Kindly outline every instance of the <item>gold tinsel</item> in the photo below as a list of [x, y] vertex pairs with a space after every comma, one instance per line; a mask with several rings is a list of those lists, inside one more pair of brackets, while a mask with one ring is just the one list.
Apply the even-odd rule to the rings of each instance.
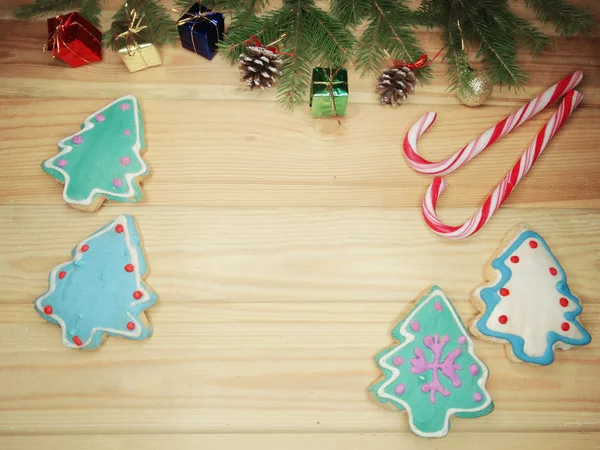
[[475, 70], [473, 73], [469, 88], [464, 95], [458, 94], [458, 98], [461, 104], [468, 106], [479, 106], [484, 104], [492, 94], [493, 90], [493, 83], [485, 71], [481, 70]]

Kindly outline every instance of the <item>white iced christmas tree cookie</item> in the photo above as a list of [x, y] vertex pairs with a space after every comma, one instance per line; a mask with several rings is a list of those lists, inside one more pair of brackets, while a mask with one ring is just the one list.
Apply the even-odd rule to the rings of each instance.
[[553, 362], [555, 348], [566, 350], [574, 346], [587, 345], [591, 340], [590, 335], [578, 321], [578, 317], [582, 310], [579, 300], [569, 289], [565, 272], [543, 238], [539, 234], [520, 226], [516, 232], [511, 232], [501, 250], [486, 268], [485, 277], [488, 283], [475, 291], [473, 301], [481, 312], [474, 322], [471, 329], [472, 333], [483, 339], [507, 344], [507, 351], [511, 359], [536, 364], [547, 365]]

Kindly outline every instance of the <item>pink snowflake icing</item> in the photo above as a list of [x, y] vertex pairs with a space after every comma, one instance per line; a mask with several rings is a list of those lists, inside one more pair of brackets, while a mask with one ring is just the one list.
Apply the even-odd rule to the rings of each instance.
[[430, 392], [430, 399], [431, 403], [436, 404], [436, 399], [435, 395], [437, 391], [442, 395], [447, 397], [450, 395], [450, 391], [443, 387], [439, 379], [438, 369], [449, 379], [454, 387], [461, 387], [461, 382], [456, 371], [461, 369], [460, 365], [455, 364], [455, 360], [462, 352], [462, 348], [454, 348], [442, 361], [442, 355], [444, 347], [450, 340], [449, 336], [445, 335], [440, 339], [437, 333], [433, 336], [426, 336], [423, 341], [424, 345], [432, 351], [433, 355], [433, 362], [428, 362], [421, 348], [415, 348], [414, 353], [416, 358], [410, 360], [412, 374], [421, 374], [432, 370], [432, 381], [423, 385], [420, 389], [424, 392]]

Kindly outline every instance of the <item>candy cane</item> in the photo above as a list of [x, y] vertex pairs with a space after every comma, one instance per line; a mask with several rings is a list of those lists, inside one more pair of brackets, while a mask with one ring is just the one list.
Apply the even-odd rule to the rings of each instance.
[[437, 234], [448, 239], [460, 239], [470, 236], [483, 227], [508, 197], [520, 181], [527, 173], [533, 164], [542, 153], [549, 142], [555, 135], [581, 101], [583, 97], [579, 91], [571, 91], [565, 97], [557, 110], [540, 131], [533, 142], [523, 154], [518, 162], [498, 185], [479, 210], [466, 222], [460, 226], [450, 226], [443, 223], [437, 216], [436, 207], [439, 199], [447, 187], [447, 182], [442, 178], [436, 178], [428, 188], [422, 206], [424, 218], [428, 226]]
[[582, 71], [577, 71], [556, 84], [487, 131], [452, 156], [440, 162], [431, 162], [420, 156], [417, 151], [417, 141], [435, 122], [437, 114], [433, 112], [427, 113], [411, 127], [404, 140], [404, 151], [408, 164], [414, 169], [419, 172], [432, 175], [444, 175], [452, 172], [465, 164], [475, 157], [492, 144], [534, 116], [550, 104], [570, 91], [581, 82], [583, 75]]

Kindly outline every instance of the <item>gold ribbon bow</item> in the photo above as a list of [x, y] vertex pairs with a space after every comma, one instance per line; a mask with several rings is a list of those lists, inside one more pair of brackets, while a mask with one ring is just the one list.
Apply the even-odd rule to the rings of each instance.
[[136, 10], [132, 8], [131, 10], [127, 9], [127, 2], [125, 5], [125, 9], [127, 24], [127, 29], [119, 34], [115, 35], [115, 41], [121, 39], [125, 39], [125, 44], [127, 52], [130, 57], [134, 56], [137, 50], [139, 50], [139, 45], [136, 40], [136, 36], [139, 36], [139, 32], [147, 28], [147, 25], [141, 25], [144, 16], [143, 14], [138, 17], [138, 14]]

